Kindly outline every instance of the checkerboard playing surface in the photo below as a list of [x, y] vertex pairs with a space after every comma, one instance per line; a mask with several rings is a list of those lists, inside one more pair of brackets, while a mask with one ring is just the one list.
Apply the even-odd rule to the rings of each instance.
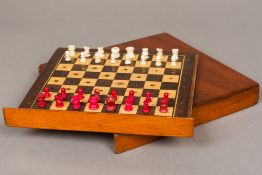
[[[131, 60], [131, 64], [125, 64], [125, 54], [121, 52], [120, 56], [115, 63], [110, 63], [110, 53], [106, 52], [100, 63], [95, 63], [94, 54], [95, 54], [94, 50], [84, 63], [80, 62], [80, 53], [78, 50], [75, 57], [69, 62], [65, 61], [64, 54], [60, 59], [40, 92], [42, 91], [45, 86], [49, 87], [51, 93], [51, 97], [47, 99], [47, 105], [45, 109], [56, 110], [73, 110], [71, 104], [71, 97], [76, 94], [79, 87], [82, 87], [84, 91], [84, 99], [81, 100], [81, 111], [88, 112], [94, 112], [109, 113], [106, 109], [105, 98], [111, 94], [112, 90], [116, 90], [118, 99], [116, 100], [117, 108], [113, 113], [128, 114], [135, 114], [144, 115], [142, 108], [146, 92], [150, 92], [152, 97], [151, 108], [149, 115], [164, 116], [174, 116], [177, 103], [177, 99], [182, 73], [184, 62], [187, 55], [179, 55], [176, 66], [171, 66], [171, 55], [165, 54], [162, 59], [162, 66], [155, 66], [156, 59], [156, 55], [150, 53], [145, 65], [140, 64], [141, 56], [140, 54], [136, 54], [134, 59]], [[99, 108], [96, 110], [90, 110], [88, 107], [88, 98], [94, 93], [94, 89], [100, 89], [100, 97]], [[59, 93], [62, 87], [66, 88], [67, 93], [67, 97], [62, 108], [57, 108], [55, 104], [54, 96]], [[124, 111], [124, 101], [128, 96], [130, 90], [135, 91], [135, 99], [132, 111]], [[169, 92], [169, 104], [167, 113], [161, 113], [159, 110], [159, 102], [165, 92]], [[38, 109], [37, 102], [36, 99], [32, 105], [33, 109]]]

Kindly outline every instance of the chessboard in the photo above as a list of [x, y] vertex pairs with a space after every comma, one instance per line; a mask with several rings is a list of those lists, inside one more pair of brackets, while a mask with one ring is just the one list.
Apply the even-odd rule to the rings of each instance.
[[[19, 116], [20, 120], [26, 119], [25, 114], [32, 117], [31, 124], [20, 124], [20, 127], [43, 128], [53, 129], [76, 130], [132, 134], [151, 135], [182, 136], [188, 137], [193, 135], [193, 118], [191, 118], [191, 114], [194, 86], [197, 67], [197, 55], [193, 53], [179, 53], [175, 66], [171, 62], [171, 52], [165, 51], [161, 60], [161, 65], [156, 66], [156, 52], [152, 50], [148, 56], [145, 64], [141, 64], [141, 54], [135, 51], [135, 57], [131, 59], [130, 64], [126, 64], [126, 53], [120, 50], [120, 56], [113, 64], [110, 60], [110, 50], [106, 50], [99, 64], [95, 60], [96, 49], [90, 49], [90, 56], [86, 58], [85, 62], [81, 61], [80, 54], [84, 49], [78, 48], [70, 61], [65, 59], [66, 48], [59, 48], [53, 55], [44, 71], [38, 78], [24, 99], [19, 108], [19, 115], [15, 111], [15, 121]], [[117, 93], [116, 110], [112, 111], [106, 110], [105, 98], [111, 94], [114, 89]], [[84, 97], [81, 101], [81, 108], [78, 110], [73, 109], [71, 100], [73, 95], [76, 95], [79, 88], [82, 88], [84, 92]], [[89, 99], [96, 89], [100, 90], [99, 108], [94, 111], [89, 108]], [[37, 101], [37, 95], [44, 92], [45, 86], [50, 90], [51, 96], [46, 99], [47, 105], [43, 108], [39, 108]], [[64, 102], [64, 107], [56, 107], [55, 95], [60, 94], [61, 88], [66, 88], [67, 96]], [[128, 96], [130, 90], [134, 91], [135, 97], [132, 111], [125, 111], [125, 100]], [[164, 92], [169, 94], [168, 112], [161, 113], [159, 101], [163, 98]], [[85, 128], [78, 129], [78, 127], [66, 127], [67, 117], [71, 117], [69, 122], [90, 122]], [[147, 91], [151, 94], [150, 112], [145, 114], [142, 110]], [[54, 115], [61, 116], [58, 121], [64, 123], [64, 127], [52, 120], [52, 116], [56, 120]], [[39, 121], [43, 116], [43, 125], [34, 125], [33, 119]], [[7, 120], [10, 111], [11, 118], [14, 114], [11, 108], [5, 112]], [[146, 129], [142, 130], [134, 129], [140, 126]], [[47, 121], [52, 123], [46, 125]], [[97, 118], [96, 122], [92, 117]], [[36, 119], [35, 115], [40, 117]], [[93, 122], [94, 126], [90, 126]]]

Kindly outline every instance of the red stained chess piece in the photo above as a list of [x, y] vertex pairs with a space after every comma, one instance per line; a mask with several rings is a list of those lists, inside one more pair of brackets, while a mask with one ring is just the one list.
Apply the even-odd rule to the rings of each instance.
[[146, 92], [145, 102], [146, 101], [149, 103], [152, 101], [150, 92]]
[[115, 100], [116, 102], [116, 98], [111, 95], [109, 95], [108, 97], [107, 95], [106, 102], [107, 106], [106, 104], [106, 110], [109, 111], [115, 111], [116, 107]]
[[65, 88], [61, 88], [61, 94], [62, 100], [65, 100], [67, 98], [66, 89]]
[[134, 100], [134, 93], [136, 93], [132, 90], [130, 90], [129, 93], [129, 97], [127, 98], [130, 98], [133, 102]]
[[125, 101], [125, 105], [124, 109], [127, 111], [132, 111], [133, 109], [133, 101], [135, 101], [131, 98], [126, 98]]
[[98, 103], [100, 99], [99, 95], [100, 97], [100, 90], [98, 89], [94, 89], [94, 96], [95, 98], [96, 96]]
[[45, 98], [47, 98], [51, 97], [50, 91], [48, 87], [46, 86], [44, 89]]
[[62, 96], [60, 95], [55, 95], [56, 107], [59, 108], [63, 107], [64, 106]]
[[78, 95], [74, 95], [72, 98], [72, 102], [71, 100], [72, 104], [72, 108], [76, 110], [79, 110], [81, 107], [80, 97]]
[[98, 99], [95, 95], [94, 96], [90, 96], [89, 101], [88, 99], [89, 105], [89, 109], [91, 110], [95, 110], [99, 108]]
[[79, 88], [78, 91], [78, 95], [80, 99], [83, 99], [84, 97], [83, 93], [84, 95], [83, 88]]
[[147, 113], [151, 112], [150, 111], [150, 108], [149, 103], [146, 99], [143, 103], [142, 112]]
[[168, 112], [168, 108], [167, 108], [169, 101], [169, 97], [168, 96], [169, 94], [168, 93], [164, 93], [164, 95], [163, 99], [160, 100], [160, 109], [159, 109], [161, 113], [165, 113]]
[[112, 97], [116, 99], [117, 101], [117, 91], [116, 90], [112, 90], [112, 94], [111, 92]]
[[46, 106], [45, 95], [46, 94], [41, 93], [39, 95], [38, 93], [37, 100], [39, 109], [40, 108], [44, 108]]

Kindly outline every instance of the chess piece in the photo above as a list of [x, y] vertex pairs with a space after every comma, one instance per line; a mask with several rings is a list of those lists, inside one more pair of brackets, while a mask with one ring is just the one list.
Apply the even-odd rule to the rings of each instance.
[[113, 98], [115, 98], [117, 101], [117, 91], [116, 90], [112, 90], [111, 94]]
[[128, 97], [128, 98], [125, 99], [125, 105], [124, 110], [127, 111], [132, 111], [133, 109], [133, 102], [134, 100], [133, 99]]
[[81, 52], [80, 55], [80, 62], [84, 63], [85, 62], [86, 62], [85, 52]]
[[67, 62], [71, 61], [70, 51], [65, 51], [65, 61], [69, 61]]
[[146, 100], [144, 100], [142, 110], [142, 112], [147, 113], [149, 113], [151, 109], [150, 110], [149, 102]]
[[129, 93], [128, 99], [129, 97], [132, 101], [133, 103], [135, 99], [134, 97], [134, 93], [136, 93], [132, 90], [130, 90]]
[[61, 90], [61, 94], [62, 100], [65, 100], [67, 97], [66, 89], [62, 87]]
[[79, 98], [82, 99], [84, 98], [83, 92], [84, 94], [83, 90], [84, 89], [80, 87], [79, 89], [78, 87], [78, 92], [77, 90]]
[[150, 92], [146, 92], [145, 102], [146, 101], [149, 103], [152, 101]]
[[149, 55], [148, 48], [142, 48], [142, 52], [141, 59], [143, 56], [144, 59], [148, 59], [148, 53]]
[[94, 89], [94, 97], [97, 98], [98, 103], [100, 99], [100, 90], [98, 89]]
[[127, 52], [125, 56], [126, 61], [125, 59], [125, 64], [131, 64], [131, 59], [134, 58], [135, 58], [134, 49], [134, 47], [126, 47], [126, 50]]
[[116, 102], [116, 98], [111, 95], [109, 95], [108, 97], [107, 95], [106, 102], [106, 110], [109, 111], [115, 111], [116, 107], [115, 100]]
[[51, 97], [51, 94], [49, 88], [46, 86], [44, 89], [45, 98], [47, 98]]
[[38, 104], [37, 102], [39, 108], [44, 108], [46, 106], [45, 95], [44, 93], [39, 93], [37, 96], [37, 100]]
[[146, 65], [146, 57], [142, 55], [141, 58], [140, 64], [142, 65]]
[[89, 101], [88, 99], [89, 105], [89, 109], [91, 110], [95, 110], [99, 108], [98, 99], [96, 96], [90, 96]]
[[173, 66], [176, 66], [176, 62], [178, 58], [178, 51], [180, 50], [176, 49], [172, 49], [171, 65]]
[[160, 102], [160, 107], [159, 111], [162, 113], [167, 113], [168, 111], [168, 107], [167, 109], [168, 104], [166, 100], [165, 99], [161, 99]]
[[65, 105], [63, 103], [63, 99], [61, 95], [55, 95], [56, 107], [59, 108], [63, 107]]
[[74, 57], [75, 55], [75, 45], [69, 45], [68, 48], [69, 53], [71, 57]]
[[74, 95], [73, 97], [72, 95], [72, 102], [71, 100], [72, 104], [72, 108], [76, 110], [79, 110], [81, 107], [80, 97], [78, 95]]
[[84, 49], [84, 54], [86, 58], [89, 57], [90, 57], [90, 47], [85, 46], [83, 47]]
[[161, 66], [162, 65], [161, 60], [163, 56], [163, 49], [158, 48], [156, 49], [157, 51], [156, 60], [155, 65], [157, 66]]
[[104, 56], [104, 51], [103, 47], [98, 47], [97, 49], [97, 53], [99, 58], [103, 58]]
[[164, 93], [164, 95], [163, 99], [168, 102], [169, 100], [169, 93]]
[[119, 58], [120, 56], [119, 51], [121, 50], [117, 47], [115, 47], [111, 48], [111, 50], [112, 54], [111, 52], [111, 58], [110, 63], [116, 63], [116, 58]]

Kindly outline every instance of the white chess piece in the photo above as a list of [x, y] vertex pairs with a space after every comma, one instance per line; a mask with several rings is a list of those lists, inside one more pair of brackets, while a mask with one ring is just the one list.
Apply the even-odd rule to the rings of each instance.
[[73, 57], [75, 56], [75, 45], [69, 45], [68, 48], [69, 53], [70, 51], [70, 56]]
[[127, 57], [126, 55], [125, 64], [131, 64], [131, 59], [128, 55]]
[[146, 63], [146, 59], [148, 58], [144, 55], [142, 55], [141, 58], [140, 64], [143, 65], [147, 64]]
[[176, 49], [172, 49], [171, 65], [173, 66], [176, 66], [176, 62], [178, 58], [178, 51], [180, 50]]
[[70, 51], [66, 50], [68, 51], [65, 51], [65, 61], [71, 61]]
[[97, 52], [99, 57], [102, 58], [104, 57], [104, 51], [103, 47], [98, 47]]
[[80, 62], [83, 62], [81, 63], [86, 62], [85, 52], [81, 52], [80, 55]]
[[161, 60], [163, 56], [163, 49], [157, 48], [156, 51], [157, 49], [156, 61], [155, 65], [157, 66], [161, 66], [162, 65]]
[[136, 48], [132, 47], [126, 47], [126, 52], [127, 50], [126, 57], [129, 57], [130, 59], [135, 58], [134, 49]]
[[100, 63], [101, 62], [101, 58], [99, 54], [97, 53], [95, 53], [95, 63]]
[[142, 53], [141, 58], [142, 60], [142, 57], [146, 59], [148, 58], [149, 51], [148, 53], [148, 48], [142, 48]]
[[110, 63], [116, 63], [116, 58], [119, 58], [120, 56], [119, 51], [121, 50], [117, 47], [115, 47], [111, 48], [111, 50], [112, 54], [111, 52], [111, 58]]
[[90, 57], [90, 47], [84, 46], [83, 49], [84, 47], [84, 51], [85, 57]]

